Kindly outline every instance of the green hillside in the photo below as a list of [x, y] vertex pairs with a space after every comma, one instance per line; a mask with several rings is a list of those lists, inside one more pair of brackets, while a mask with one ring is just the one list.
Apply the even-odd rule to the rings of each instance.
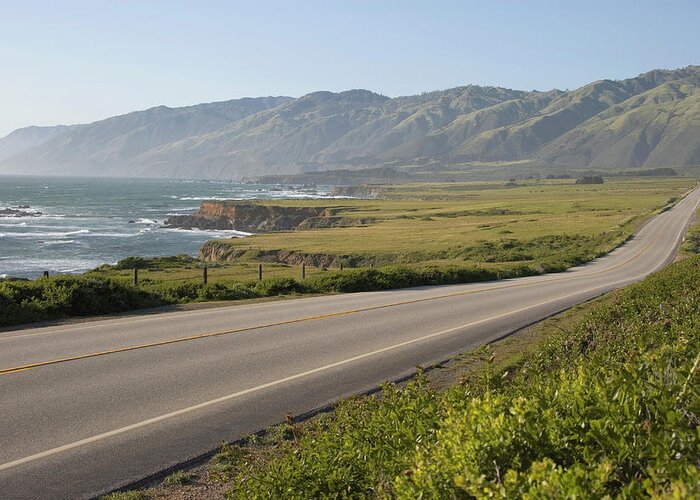
[[38, 135], [26, 128], [0, 140], [0, 173], [48, 173], [233, 178], [277, 174], [285, 175], [314, 171], [431, 164], [444, 168], [478, 164], [498, 165], [504, 162], [528, 162], [544, 166], [607, 169], [668, 166], [680, 167], [700, 164], [700, 65], [674, 70], [656, 70], [623, 81], [600, 80], [571, 91], [521, 91], [495, 87], [464, 86], [412, 96], [391, 98], [365, 90], [352, 90], [338, 93], [316, 92], [297, 98], [269, 98], [245, 99], [173, 109], [162, 107], [112, 118], [91, 124], [43, 130]]

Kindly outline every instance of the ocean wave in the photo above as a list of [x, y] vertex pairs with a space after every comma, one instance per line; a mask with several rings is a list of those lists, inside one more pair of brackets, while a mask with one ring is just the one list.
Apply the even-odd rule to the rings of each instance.
[[76, 240], [55, 240], [53, 241], [42, 242], [44, 246], [48, 246], [63, 245], [72, 244], [76, 243]]
[[59, 269], [58, 273], [77, 273], [87, 271], [91, 269], [96, 266], [91, 266], [93, 267], [83, 267], [64, 269]]
[[176, 198], [183, 201], [204, 201], [208, 200], [219, 201], [232, 201], [241, 200], [245, 198], [235, 197], [208, 196], [205, 197], [201, 196], [187, 196], [183, 197]]
[[157, 221], [151, 219], [145, 218], [140, 218], [136, 220], [136, 223], [141, 224], [148, 224], [153, 225], [157, 224]]
[[171, 228], [165, 228], [166, 230], [171, 231], [184, 232], [188, 234], [199, 234], [206, 235], [209, 237], [219, 238], [230, 237], [246, 237], [254, 234], [246, 232], [234, 230], [213, 230], [193, 229]]
[[91, 232], [90, 237], [105, 237], [124, 238], [128, 238], [140, 236], [140, 235], [144, 233], [139, 232], [131, 233], [92, 233]]
[[6, 235], [7, 237], [14, 238], [30, 239], [35, 238], [64, 238], [74, 236], [82, 235], [91, 233], [86, 229], [81, 229], [81, 230], [65, 232], [33, 232], [11, 233]]
[[27, 223], [26, 222], [22, 222], [18, 224], [0, 224], [0, 227], [13, 228], [22, 227], [26, 227], [27, 225]]

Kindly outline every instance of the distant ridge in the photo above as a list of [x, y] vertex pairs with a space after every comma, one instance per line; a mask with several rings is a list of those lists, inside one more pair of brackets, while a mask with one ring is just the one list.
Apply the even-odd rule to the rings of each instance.
[[495, 87], [467, 86], [392, 99], [363, 89], [335, 93], [319, 91], [295, 99], [287, 97], [250, 98], [178, 108], [158, 107], [83, 125], [18, 129], [0, 140], [0, 173], [35, 173], [75, 175], [146, 176], [237, 179], [257, 175], [286, 174], [341, 168], [360, 168], [432, 162], [446, 164], [532, 161], [543, 165], [597, 169], [700, 165], [700, 65], [673, 70], [654, 70], [626, 80], [600, 80], [571, 91], [521, 91]]

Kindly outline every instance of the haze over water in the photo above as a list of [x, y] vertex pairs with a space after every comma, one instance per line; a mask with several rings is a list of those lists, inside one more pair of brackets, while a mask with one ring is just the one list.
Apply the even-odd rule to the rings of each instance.
[[0, 177], [0, 209], [30, 206], [26, 211], [42, 214], [30, 217], [0, 216], [0, 275], [35, 278], [44, 270], [63, 273], [83, 272], [105, 263], [112, 263], [129, 256], [152, 256], [186, 254], [196, 255], [202, 243], [208, 239], [246, 235], [233, 231], [190, 231], [162, 228], [164, 221], [169, 215], [193, 213], [204, 199], [239, 199], [312, 198], [328, 196], [328, 189], [306, 189], [264, 185], [245, 185], [222, 181], [202, 181], [158, 179]]

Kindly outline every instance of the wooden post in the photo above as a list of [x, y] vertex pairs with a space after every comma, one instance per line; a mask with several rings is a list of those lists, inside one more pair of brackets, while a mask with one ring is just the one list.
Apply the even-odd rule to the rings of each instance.
[[133, 271], [133, 283], [134, 285], [138, 285], [138, 268], [134, 268]]
[[206, 285], [208, 281], [208, 270], [207, 266], [204, 266], [203, 268], [203, 272], [202, 276], [203, 284]]
[[306, 268], [305, 263], [302, 263], [301, 271], [301, 275], [302, 279], [305, 279], [306, 275]]
[[342, 271], [344, 267], [342, 260], [340, 263], [340, 271]]
[[43, 276], [44, 278], [48, 278], [49, 276], [49, 271], [43, 271]]
[[258, 279], [260, 282], [263, 278], [263, 267], [261, 263], [258, 266]]

